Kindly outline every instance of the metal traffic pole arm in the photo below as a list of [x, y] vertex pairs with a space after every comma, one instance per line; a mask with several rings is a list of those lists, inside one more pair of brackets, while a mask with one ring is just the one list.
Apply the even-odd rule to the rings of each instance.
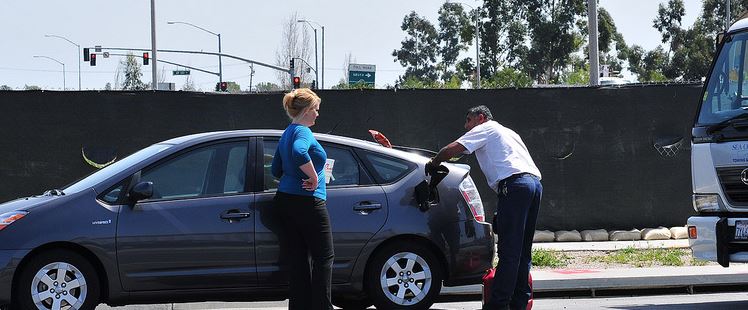
[[[220, 73], [214, 72], [213, 72], [197, 68], [181, 64], [168, 61], [160, 59], [156, 60], [159, 62], [175, 65], [198, 71], [218, 76], [219, 74]], [[108, 55], [117, 56], [130, 56], [127, 54], [121, 54], [111, 53]]]
[[316, 75], [317, 72], [308, 62], [301, 58], [297, 57], [293, 57], [293, 59], [297, 59], [302, 61], [303, 63], [307, 65], [307, 67], [315, 72]]
[[[292, 74], [291, 69], [264, 63], [228, 54], [210, 52], [198, 51], [171, 50], [164, 50], [158, 49], [157, 52], [176, 53], [194, 54], [213, 55], [227, 57], [249, 63], [277, 70], [286, 72]], [[151, 51], [150, 49], [128, 48], [120, 48], [98, 47], [101, 49], [113, 50], [136, 51], [142, 51], [147, 52]]]

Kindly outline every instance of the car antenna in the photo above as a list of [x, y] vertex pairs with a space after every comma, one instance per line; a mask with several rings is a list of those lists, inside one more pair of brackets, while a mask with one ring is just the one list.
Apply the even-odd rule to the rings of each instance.
[[332, 134], [332, 132], [339, 126], [342, 121], [343, 120], [339, 121], [338, 121], [332, 129], [325, 134]]

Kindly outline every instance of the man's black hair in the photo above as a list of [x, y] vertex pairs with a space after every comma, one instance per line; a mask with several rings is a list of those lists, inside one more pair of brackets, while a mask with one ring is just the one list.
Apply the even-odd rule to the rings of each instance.
[[489, 109], [489, 108], [484, 105], [478, 105], [480, 106], [476, 106], [469, 109], [466, 115], [471, 115], [475, 116], [481, 114], [488, 120], [493, 120], [493, 117]]

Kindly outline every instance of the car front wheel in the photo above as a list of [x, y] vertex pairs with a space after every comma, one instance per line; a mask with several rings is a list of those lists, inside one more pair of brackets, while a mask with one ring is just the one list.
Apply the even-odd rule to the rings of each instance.
[[367, 294], [378, 309], [428, 309], [434, 302], [440, 291], [443, 278], [441, 266], [433, 252], [421, 244], [410, 244], [406, 245], [391, 244], [376, 253], [367, 269]]
[[94, 267], [84, 257], [72, 251], [66, 250], [50, 250], [32, 258], [21, 271], [19, 282], [15, 291], [18, 297], [16, 301], [22, 310], [75, 309], [94, 309], [99, 302], [100, 286]]

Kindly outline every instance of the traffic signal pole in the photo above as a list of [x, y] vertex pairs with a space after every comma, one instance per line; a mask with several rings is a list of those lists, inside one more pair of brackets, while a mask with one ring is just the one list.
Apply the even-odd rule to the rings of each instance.
[[[103, 50], [128, 51], [138, 51], [145, 52], [152, 51], [150, 52], [156, 51], [164, 53], [171, 53], [194, 54], [210, 55], [226, 57], [234, 59], [248, 63], [257, 65], [280, 71], [286, 72], [291, 77], [293, 76], [293, 72], [292, 68], [286, 68], [257, 61], [252, 60], [228, 54], [200, 51], [172, 50], [157, 50], [134, 48], [106, 47], [99, 47]], [[156, 57], [151, 57], [151, 58], [155, 65], [156, 62], [162, 60], [157, 60]], [[84, 51], [85, 54], [85, 48]]]

